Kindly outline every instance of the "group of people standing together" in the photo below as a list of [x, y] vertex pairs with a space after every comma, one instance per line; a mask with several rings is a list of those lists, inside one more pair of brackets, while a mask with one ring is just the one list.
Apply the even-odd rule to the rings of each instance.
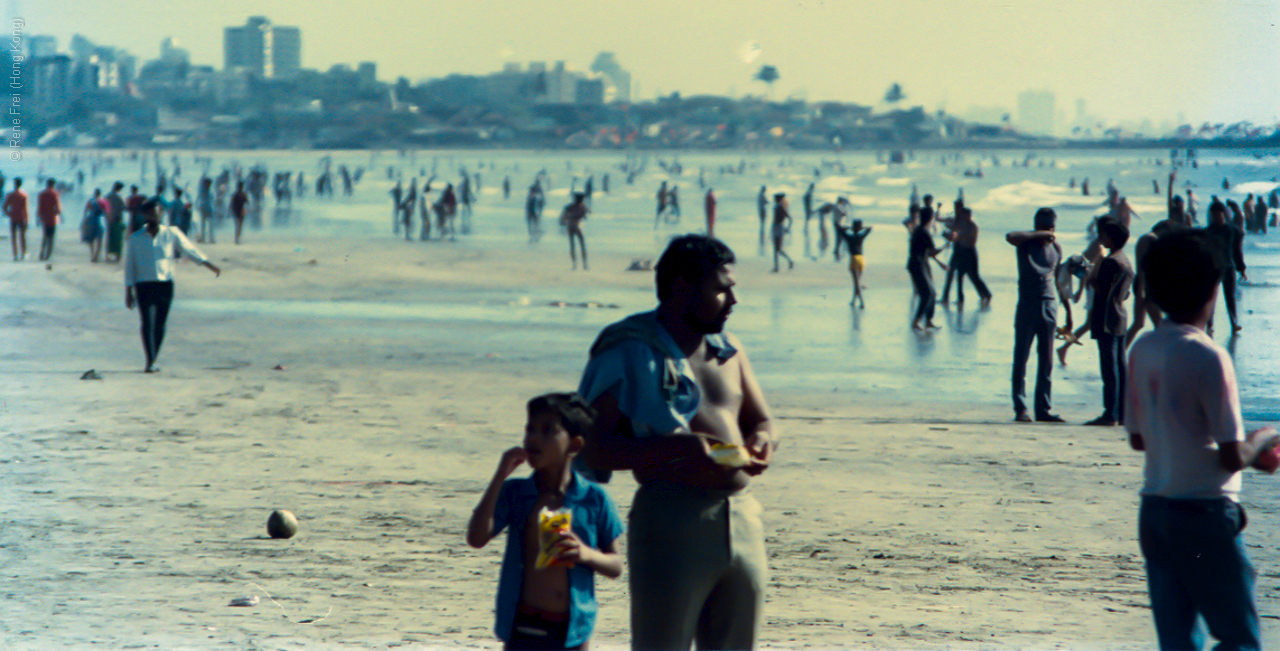
[[393, 204], [393, 232], [398, 235], [402, 230], [406, 241], [413, 240], [412, 222], [416, 211], [421, 225], [419, 241], [432, 240], [432, 222], [436, 224], [436, 239], [455, 239], [459, 230], [457, 223], [460, 213], [463, 221], [461, 230], [464, 234], [470, 232], [470, 220], [476, 196], [472, 189], [471, 175], [465, 170], [460, 170], [461, 180], [456, 191], [453, 183], [447, 183], [436, 201], [430, 200], [434, 175], [424, 183], [420, 195], [416, 178], [410, 179], [406, 189], [399, 179], [389, 193]]
[[[930, 260], [946, 272], [942, 301], [948, 302], [951, 285], [955, 281], [958, 305], [964, 304], [964, 279], [968, 278], [978, 293], [983, 307], [989, 305], [992, 295], [979, 273], [977, 243], [980, 230], [973, 218], [972, 210], [964, 204], [963, 193], [954, 201], [954, 212], [947, 218], [938, 219], [932, 195], [926, 194], [921, 198], [913, 187], [908, 216], [903, 222], [909, 234], [907, 269], [918, 301], [911, 327], [918, 332], [926, 332], [938, 328], [933, 319], [938, 298], [932, 275]], [[932, 234], [936, 221], [945, 225], [943, 246], [937, 246]], [[942, 262], [939, 257], [949, 246], [952, 250], [950, 264]]]
[[[1182, 197], [1174, 191], [1178, 173], [1170, 173], [1167, 188], [1167, 217], [1153, 224], [1135, 243], [1133, 262], [1124, 252], [1136, 214], [1112, 184], [1108, 184], [1107, 211], [1090, 224], [1088, 244], [1080, 255], [1064, 256], [1055, 236], [1056, 216], [1048, 207], [1036, 213], [1034, 230], [1007, 234], [1007, 241], [1018, 249], [1019, 299], [1015, 320], [1014, 407], [1019, 420], [1032, 420], [1024, 400], [1023, 379], [1031, 345], [1035, 342], [1038, 362], [1034, 418], [1040, 420], [1057, 420], [1049, 408], [1054, 339], [1059, 339], [1058, 360], [1065, 366], [1069, 347], [1079, 343], [1086, 330], [1098, 343], [1103, 384], [1103, 414], [1087, 424], [1112, 426], [1124, 423], [1126, 372], [1125, 353], [1149, 320], [1158, 327], [1164, 316], [1146, 291], [1150, 280], [1141, 264], [1150, 249], [1161, 237], [1190, 230], [1204, 235], [1223, 268], [1217, 277], [1233, 336], [1242, 330], [1237, 313], [1237, 279], [1247, 279], [1243, 250], [1244, 228], [1228, 220], [1229, 206], [1214, 196], [1208, 208], [1209, 224], [1198, 228]], [[1071, 304], [1086, 295], [1086, 321], [1074, 329]], [[1066, 312], [1066, 324], [1059, 329], [1056, 319], [1058, 305]], [[1126, 304], [1132, 296], [1132, 323]], [[1206, 328], [1213, 332], [1212, 314]]]

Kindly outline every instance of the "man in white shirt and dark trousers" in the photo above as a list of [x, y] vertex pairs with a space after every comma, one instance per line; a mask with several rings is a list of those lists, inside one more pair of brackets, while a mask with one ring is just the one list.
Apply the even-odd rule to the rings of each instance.
[[1154, 242], [1143, 261], [1148, 296], [1168, 317], [1159, 327], [1137, 339], [1131, 350], [1124, 421], [1132, 448], [1146, 454], [1139, 520], [1139, 542], [1146, 564], [1149, 594], [1160, 650], [1200, 650], [1205, 637], [1198, 621], [1202, 619], [1221, 649], [1261, 649], [1259, 621], [1253, 595], [1257, 575], [1246, 555], [1241, 535], [1247, 519], [1238, 501], [1243, 469], [1250, 466], [1271, 473], [1280, 465], [1275, 427], [1267, 427], [1245, 434], [1233, 364], [1230, 355], [1203, 330], [1213, 314], [1220, 280], [1226, 265], [1204, 232], [1185, 231], [1167, 234]]
[[161, 203], [151, 199], [142, 208], [146, 220], [145, 227], [132, 234], [127, 241], [125, 265], [126, 307], [132, 309], [137, 303], [141, 320], [141, 332], [146, 358], [145, 372], [152, 373], [160, 370], [154, 364], [164, 337], [167, 318], [174, 291], [173, 274], [176, 247], [192, 260], [219, 275], [220, 271], [177, 227], [161, 224]]

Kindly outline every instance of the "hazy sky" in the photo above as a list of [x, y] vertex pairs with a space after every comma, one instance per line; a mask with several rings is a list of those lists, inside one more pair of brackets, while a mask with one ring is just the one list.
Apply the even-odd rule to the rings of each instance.
[[762, 63], [776, 66], [781, 74], [772, 95], [876, 103], [890, 84], [899, 81], [908, 95], [907, 103], [964, 114], [971, 106], [1016, 107], [1017, 93], [1029, 89], [1053, 89], [1060, 113], [1074, 120], [1076, 98], [1085, 99], [1089, 113], [1113, 120], [1149, 118], [1157, 124], [1183, 113], [1190, 122], [1280, 122], [1280, 0], [543, 0], [6, 0], [9, 14], [24, 17], [29, 34], [55, 34], [64, 50], [72, 34], [81, 33], [98, 43], [126, 48], [145, 60], [157, 56], [161, 39], [173, 35], [190, 51], [194, 62], [222, 66], [222, 29], [256, 14], [302, 30], [304, 67], [327, 69], [332, 64], [376, 60], [382, 80], [404, 75], [413, 80], [459, 73], [488, 73], [509, 61], [563, 61], [585, 71], [599, 51], [610, 50], [633, 75], [641, 99], [677, 90], [683, 94], [762, 94], [764, 85], [751, 79]]

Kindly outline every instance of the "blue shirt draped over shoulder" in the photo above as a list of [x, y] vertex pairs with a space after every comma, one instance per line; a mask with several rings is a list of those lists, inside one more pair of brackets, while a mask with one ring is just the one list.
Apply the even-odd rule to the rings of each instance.
[[[615, 397], [620, 412], [630, 420], [633, 434], [637, 436], [653, 436], [688, 430], [690, 421], [697, 411], [701, 396], [687, 359], [670, 335], [658, 322], [656, 311], [635, 314], [605, 328], [591, 348], [591, 357], [583, 373], [578, 392], [589, 404], [606, 392]], [[723, 333], [705, 335], [707, 345], [720, 359], [728, 359], [738, 352]]]
[[[495, 534], [509, 528], [497, 593], [495, 633], [499, 639], [506, 641], [510, 638], [521, 595], [525, 568], [523, 544], [525, 526], [532, 514], [539, 492], [534, 476], [521, 479], [509, 479], [504, 482], [495, 508], [494, 521]], [[623, 532], [623, 526], [613, 502], [601, 486], [575, 472], [564, 497], [564, 508], [571, 509], [571, 528], [584, 544], [596, 549], [617, 539]], [[577, 564], [568, 570], [570, 595], [570, 614], [566, 645], [574, 648], [587, 641], [593, 631], [598, 607], [594, 593], [594, 571], [585, 565]]]

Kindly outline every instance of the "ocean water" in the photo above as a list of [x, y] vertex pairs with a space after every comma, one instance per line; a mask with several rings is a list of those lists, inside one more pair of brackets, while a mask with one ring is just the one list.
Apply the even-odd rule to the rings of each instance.
[[[1035, 209], [1050, 206], [1059, 213], [1059, 240], [1068, 256], [1085, 248], [1087, 224], [1100, 212], [1110, 179], [1138, 213], [1131, 242], [1164, 216], [1169, 151], [1136, 151], [1020, 151], [956, 154], [920, 151], [903, 165], [885, 165], [872, 153], [639, 153], [646, 166], [630, 185], [620, 167], [629, 157], [618, 152], [312, 152], [280, 151], [198, 152], [216, 174], [222, 167], [264, 165], [270, 171], [305, 171], [310, 189], [290, 210], [275, 210], [270, 198], [252, 237], [327, 237], [391, 239], [390, 174], [422, 182], [435, 171], [437, 188], [458, 180], [461, 166], [482, 176], [473, 230], [459, 245], [495, 251], [528, 247], [523, 218], [524, 193], [536, 173], [544, 169], [551, 180], [543, 222], [550, 232], [539, 245], [563, 256], [564, 242], [555, 232], [554, 217], [588, 175], [594, 175], [596, 192], [586, 230], [591, 252], [622, 252], [634, 258], [656, 258], [670, 235], [703, 229], [701, 177], [720, 199], [716, 231], [738, 254], [740, 265], [771, 266], [771, 255], [761, 245], [754, 197], [760, 185], [787, 194], [797, 220], [788, 248], [799, 265], [819, 265], [829, 270], [830, 285], [803, 291], [743, 287], [729, 327], [744, 340], [765, 389], [812, 392], [990, 406], [994, 419], [1012, 416], [1009, 393], [1015, 270], [1013, 251], [1002, 239], [1006, 231], [1028, 229]], [[508, 347], [533, 346], [569, 351], [584, 350], [600, 327], [627, 313], [652, 308], [653, 293], [591, 288], [530, 287], [514, 293], [499, 290], [433, 297], [430, 303], [381, 298], [307, 302], [272, 296], [252, 301], [183, 300], [183, 310], [262, 313], [376, 329], [419, 323], [463, 332], [478, 324]], [[909, 330], [912, 306], [909, 285], [868, 274], [867, 309], [851, 310], [848, 268], [818, 249], [816, 220], [806, 238], [800, 196], [815, 182], [815, 205], [846, 195], [854, 205], [853, 215], [875, 229], [865, 245], [868, 262], [892, 261], [894, 270], [905, 266], [907, 237], [901, 226], [912, 188], [935, 195], [946, 209], [961, 190], [982, 230], [979, 246], [982, 273], [995, 295], [991, 308], [979, 310], [970, 286], [968, 309], [939, 306], [937, 333], [922, 337]], [[1240, 287], [1242, 335], [1229, 337], [1224, 306], [1219, 306], [1217, 339], [1234, 354], [1246, 418], [1254, 423], [1280, 419], [1280, 346], [1272, 342], [1280, 312], [1280, 235], [1246, 238], [1250, 282]], [[1280, 163], [1277, 151], [1199, 151], [1197, 169], [1178, 167], [1177, 190], [1194, 189], [1203, 215], [1211, 195], [1243, 201], [1246, 193], [1267, 193], [1277, 187]], [[75, 180], [75, 170], [85, 170], [87, 187], [142, 181], [142, 164], [112, 152], [116, 162], [93, 175], [83, 151], [74, 167], [71, 152], [28, 151], [23, 160], [3, 170], [11, 177], [44, 174]], [[1100, 377], [1095, 349], [1089, 342], [1072, 350], [1069, 365], [1054, 370], [1055, 408], [1081, 418], [1100, 412]], [[325, 155], [336, 165], [366, 168], [354, 196], [320, 201], [310, 192]], [[654, 194], [661, 180], [679, 185], [683, 222], [653, 228]], [[182, 171], [177, 183], [193, 190], [204, 167], [185, 152], [176, 152]], [[613, 303], [618, 309], [553, 309], [552, 301]], [[1068, 186], [1072, 179], [1090, 182], [1091, 196]], [[501, 198], [502, 177], [511, 178], [511, 198]], [[84, 198], [73, 192], [65, 204], [81, 206]], [[600, 192], [604, 173], [610, 174], [610, 193]], [[171, 170], [173, 152], [163, 152], [162, 163]], [[678, 161], [682, 174], [662, 168]], [[154, 170], [141, 187], [154, 187]], [[982, 167], [982, 179], [964, 174]], [[1222, 179], [1230, 178], [1233, 189], [1222, 190]], [[934, 269], [939, 291], [944, 276]], [[1076, 306], [1077, 325], [1085, 312]]]

